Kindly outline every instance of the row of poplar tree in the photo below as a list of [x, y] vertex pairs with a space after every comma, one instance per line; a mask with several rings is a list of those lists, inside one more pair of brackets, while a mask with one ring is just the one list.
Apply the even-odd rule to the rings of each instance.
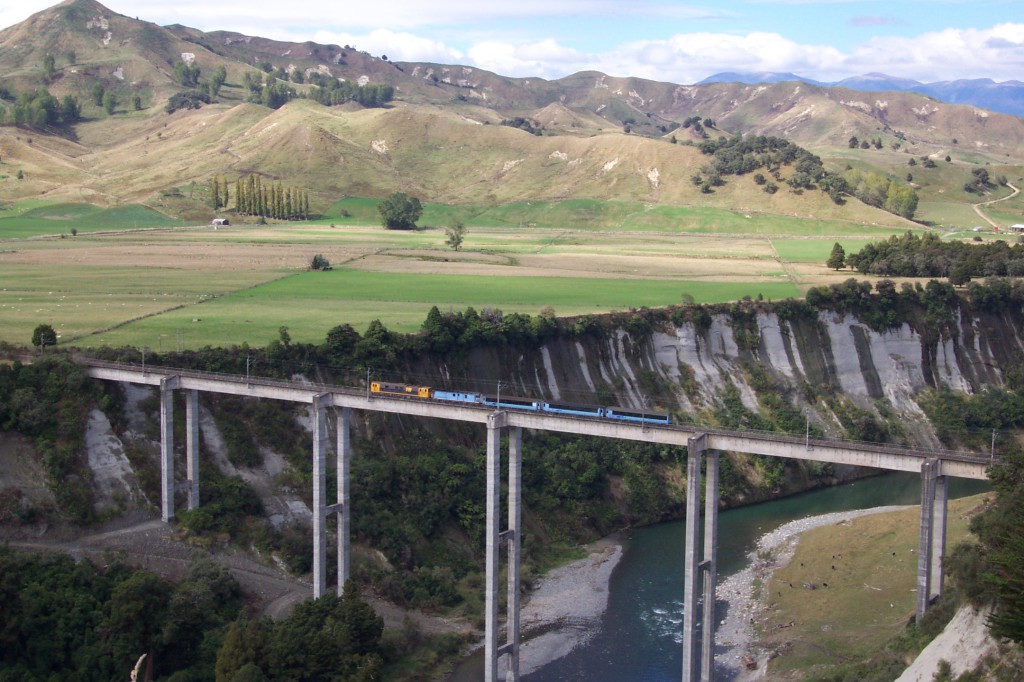
[[[235, 183], [235, 212], [245, 215], [252, 215], [281, 220], [307, 220], [310, 216], [308, 191], [292, 187], [284, 187], [281, 182], [264, 184], [260, 176], [251, 174], [243, 178], [238, 178]], [[215, 209], [228, 207], [230, 198], [228, 178], [214, 176], [211, 181], [210, 193]]]

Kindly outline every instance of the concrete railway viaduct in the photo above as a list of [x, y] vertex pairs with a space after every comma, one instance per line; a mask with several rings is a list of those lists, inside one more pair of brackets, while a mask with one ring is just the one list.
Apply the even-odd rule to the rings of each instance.
[[[175, 492], [187, 492], [189, 510], [199, 507], [199, 393], [208, 392], [286, 401], [310, 406], [313, 414], [313, 598], [326, 593], [327, 519], [337, 516], [338, 593], [349, 576], [349, 506], [350, 416], [352, 409], [376, 411], [477, 423], [486, 425], [485, 682], [498, 681], [499, 659], [506, 658], [507, 680], [519, 680], [522, 430], [534, 429], [687, 447], [687, 510], [685, 528], [683, 643], [683, 682], [714, 679], [714, 608], [699, 609], [698, 603], [715, 604], [719, 452], [728, 451], [920, 473], [922, 493], [916, 611], [919, 620], [942, 589], [947, 507], [947, 477], [985, 479], [989, 459], [961, 453], [789, 437], [752, 432], [720, 430], [681, 425], [664, 426], [511, 410], [495, 411], [488, 407], [373, 396], [361, 389], [84, 360], [89, 375], [96, 379], [159, 387], [162, 480], [161, 517], [168, 522], [175, 517]], [[186, 473], [176, 481], [173, 452], [173, 392], [184, 392], [186, 411]], [[328, 409], [336, 415], [336, 448], [337, 499], [327, 503]], [[502, 543], [507, 547], [507, 614], [505, 643], [499, 643], [499, 572]], [[500, 526], [501, 438], [506, 431], [508, 444], [507, 521], [504, 531]], [[700, 546], [702, 459], [705, 473], [704, 543]], [[698, 629], [698, 612], [702, 611], [702, 627]]]

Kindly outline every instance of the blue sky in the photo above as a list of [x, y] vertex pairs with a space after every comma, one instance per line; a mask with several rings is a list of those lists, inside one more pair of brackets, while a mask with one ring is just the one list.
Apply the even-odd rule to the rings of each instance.
[[[395, 61], [431, 61], [472, 66], [511, 76], [556, 78], [583, 70], [597, 70], [616, 76], [633, 76], [689, 84], [718, 72], [779, 71], [827, 81], [874, 72], [926, 81], [987, 77], [1000, 81], [1024, 78], [1024, 11], [1019, 0], [889, 0], [883, 3], [854, 0], [722, 0], [705, 4], [658, 0], [384, 0], [354, 3], [305, 0], [273, 3], [233, 0], [111, 0], [103, 3], [115, 12], [162, 24], [180, 23], [204, 30], [220, 29], [285, 40], [346, 44]], [[48, 0], [24, 0], [0, 6], [0, 26], [9, 26], [54, 3]]]

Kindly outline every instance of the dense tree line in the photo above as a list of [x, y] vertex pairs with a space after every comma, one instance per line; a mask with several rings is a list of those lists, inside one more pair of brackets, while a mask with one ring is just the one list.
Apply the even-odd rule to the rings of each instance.
[[875, 173], [853, 169], [849, 169], [841, 176], [846, 185], [845, 192], [854, 196], [865, 204], [879, 208], [908, 219], [912, 219], [916, 211], [918, 203], [918, 197], [914, 189], [891, 178]]
[[[18, 432], [31, 439], [47, 476], [47, 483], [62, 511], [74, 522], [87, 523], [94, 519], [90, 469], [84, 460], [85, 432], [89, 409], [103, 399], [97, 386], [90, 381], [81, 367], [63, 357], [57, 356], [51, 358], [41, 358], [26, 366], [18, 362], [0, 365], [0, 430]], [[0, 498], [0, 521], [31, 521], [40, 510], [35, 509], [15, 493], [4, 493]]]
[[[308, 220], [310, 215], [308, 191], [292, 187], [284, 187], [281, 182], [264, 184], [260, 175], [251, 174], [243, 178], [239, 178], [235, 184], [235, 209], [237, 213], [281, 220]], [[225, 181], [218, 186], [222, 192], [222, 205], [227, 206], [228, 189]]]
[[211, 202], [214, 209], [227, 208], [230, 198], [229, 187], [226, 176], [222, 178], [215, 176], [210, 180], [210, 192]]
[[59, 100], [43, 87], [38, 90], [20, 93], [8, 109], [0, 109], [0, 123], [7, 122], [18, 125], [41, 128], [69, 125], [81, 120], [81, 105], [76, 97], [68, 94]]
[[32, 682], [90, 679], [126, 679], [143, 654], [141, 679], [208, 680], [378, 680], [386, 657], [381, 646], [382, 621], [360, 597], [355, 583], [347, 584], [344, 597], [327, 596], [297, 605], [291, 616], [280, 622], [247, 619], [240, 586], [224, 567], [206, 559], [192, 563], [185, 579], [176, 584], [118, 562], [101, 569], [88, 560], [76, 561], [67, 555], [28, 555], [0, 547], [0, 619], [0, 678]]
[[308, 94], [309, 99], [328, 106], [354, 101], [365, 107], [380, 107], [393, 100], [394, 95], [394, 87], [387, 84], [373, 84], [359, 85], [350, 81], [337, 79], [330, 75], [317, 72], [312, 72], [309, 78], [310, 83], [317, 85]]
[[537, 136], [542, 136], [544, 130], [543, 125], [538, 122], [531, 119], [517, 116], [511, 119], [502, 119], [501, 125], [520, 129]]
[[278, 624], [267, 618], [256, 620], [243, 619], [232, 623], [217, 654], [215, 673], [217, 682], [289, 680], [300, 682], [368, 682], [383, 679], [384, 653], [381, 644], [383, 621], [361, 598], [356, 585], [351, 581], [346, 584], [343, 596], [326, 595], [318, 599], [299, 603], [288, 618]]
[[297, 96], [296, 91], [289, 86], [287, 82], [279, 80], [268, 73], [264, 81], [264, 75], [257, 72], [245, 72], [244, 77], [244, 84], [249, 93], [248, 101], [266, 106], [273, 109], [278, 109], [289, 101]]
[[972, 279], [984, 277], [1024, 276], [1024, 244], [1018, 243], [1012, 246], [1001, 240], [977, 243], [954, 240], [944, 241], [937, 235], [930, 233], [918, 236], [908, 232], [899, 236], [895, 235], [886, 240], [865, 245], [859, 252], [846, 256], [845, 264], [865, 274], [906, 277], [949, 277], [954, 284], [963, 284]]
[[0, 546], [0, 612], [4, 626], [0, 631], [0, 678], [27, 682], [87, 679], [126, 679], [140, 657], [146, 655], [145, 666], [161, 679], [187, 670], [191, 675], [180, 679], [210, 679], [225, 626], [237, 617], [243, 604], [238, 584], [223, 567], [205, 560], [193, 563], [186, 578], [175, 586], [150, 573], [116, 562], [101, 569], [88, 560], [77, 561], [66, 555], [24, 555]]

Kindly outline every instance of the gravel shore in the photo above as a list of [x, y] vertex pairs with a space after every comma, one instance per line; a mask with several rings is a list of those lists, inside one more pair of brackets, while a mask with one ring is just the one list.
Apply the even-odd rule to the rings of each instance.
[[[559, 567], [545, 574], [535, 589], [529, 593], [521, 609], [521, 623], [523, 642], [520, 651], [520, 674], [524, 675], [566, 655], [583, 642], [594, 632], [608, 604], [608, 588], [612, 572], [622, 556], [622, 546], [619, 539], [613, 536], [601, 540], [588, 547], [589, 555], [585, 558]], [[504, 678], [503, 667], [498, 676]]]
[[754, 591], [754, 584], [757, 579], [763, 584], [770, 578], [774, 571], [787, 565], [796, 550], [800, 534], [810, 529], [849, 522], [857, 517], [905, 509], [905, 506], [888, 506], [869, 509], [833, 513], [796, 520], [783, 525], [761, 537], [755, 549], [748, 554], [749, 562], [745, 568], [720, 582], [717, 587], [717, 599], [728, 603], [727, 615], [718, 625], [716, 636], [716, 668], [721, 679], [746, 681], [764, 678], [767, 659], [766, 653], [758, 648], [754, 628], [755, 624], [760, 618], [763, 607]]

